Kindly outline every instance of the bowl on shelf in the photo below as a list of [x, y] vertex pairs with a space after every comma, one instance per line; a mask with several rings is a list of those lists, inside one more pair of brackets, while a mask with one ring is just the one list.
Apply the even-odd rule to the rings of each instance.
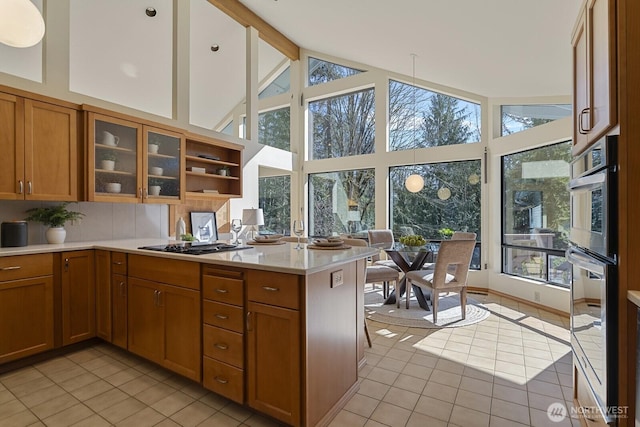
[[149, 171], [151, 175], [162, 176], [163, 174], [163, 168], [159, 167], [151, 167], [150, 166]]
[[121, 184], [119, 183], [111, 182], [105, 184], [105, 189], [107, 193], [120, 193], [121, 191]]

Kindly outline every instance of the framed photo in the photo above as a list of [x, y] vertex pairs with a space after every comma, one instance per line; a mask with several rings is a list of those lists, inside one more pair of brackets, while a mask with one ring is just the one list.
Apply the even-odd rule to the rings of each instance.
[[198, 242], [210, 243], [218, 240], [217, 224], [215, 212], [190, 212], [191, 226], [191, 233]]

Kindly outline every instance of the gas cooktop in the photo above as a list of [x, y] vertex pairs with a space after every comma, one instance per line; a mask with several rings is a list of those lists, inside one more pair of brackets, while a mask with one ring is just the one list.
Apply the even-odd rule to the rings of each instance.
[[192, 243], [186, 242], [186, 243], [139, 247], [138, 249], [152, 250], [154, 251], [174, 253], [180, 253], [192, 255], [199, 255], [246, 249], [251, 248], [251, 246], [242, 246], [224, 243]]

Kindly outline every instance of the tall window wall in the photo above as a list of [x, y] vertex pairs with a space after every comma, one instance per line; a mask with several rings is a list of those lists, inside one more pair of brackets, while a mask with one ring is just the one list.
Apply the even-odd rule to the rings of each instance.
[[287, 175], [283, 176], [265, 177], [259, 178], [259, 207], [263, 209], [265, 224], [261, 228], [261, 233], [270, 234], [290, 234], [291, 222], [291, 177]]
[[503, 272], [509, 274], [566, 286], [571, 283], [571, 267], [563, 255], [568, 245], [568, 235], [570, 227], [570, 202], [567, 187], [569, 179], [569, 163], [571, 159], [571, 142], [561, 143], [507, 155], [502, 157], [503, 231], [502, 241], [503, 255]]

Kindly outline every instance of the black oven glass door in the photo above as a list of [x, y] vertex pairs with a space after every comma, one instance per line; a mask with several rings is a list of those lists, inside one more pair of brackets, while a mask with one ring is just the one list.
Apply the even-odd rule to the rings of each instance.
[[613, 404], [616, 391], [614, 364], [606, 361], [616, 361], [615, 319], [616, 315], [615, 305], [616, 301], [615, 294], [615, 265], [592, 257], [577, 248], [572, 247], [567, 250], [567, 259], [573, 266], [573, 281], [571, 289], [571, 332], [572, 347], [582, 370], [586, 376], [597, 402], [601, 408], [606, 408]]

